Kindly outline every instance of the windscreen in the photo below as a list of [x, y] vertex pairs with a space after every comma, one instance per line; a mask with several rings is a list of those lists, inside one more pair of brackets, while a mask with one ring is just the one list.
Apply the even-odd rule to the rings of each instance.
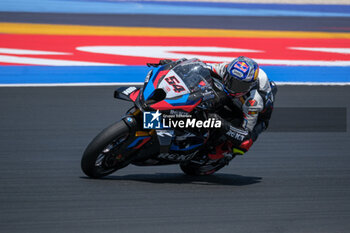
[[197, 60], [187, 60], [174, 67], [173, 70], [184, 82], [188, 88], [191, 92], [195, 91], [201, 87], [202, 86], [211, 86], [207, 84], [209, 84], [211, 79], [209, 69], [205, 68], [205, 64]]

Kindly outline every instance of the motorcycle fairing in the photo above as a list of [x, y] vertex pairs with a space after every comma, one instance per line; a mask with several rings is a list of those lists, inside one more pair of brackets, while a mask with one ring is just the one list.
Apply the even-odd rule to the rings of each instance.
[[138, 150], [137, 158], [131, 163], [138, 166], [142, 166], [165, 165], [176, 164], [182, 161], [186, 161], [191, 159], [198, 153], [198, 149], [205, 143], [205, 139], [198, 138], [195, 134], [187, 133], [178, 134], [171, 130], [156, 130], [156, 134], [150, 139], [144, 142], [147, 137], [140, 137], [135, 139], [130, 145], [130, 149], [142, 148], [142, 150]]
[[169, 101], [164, 100], [150, 106], [151, 107], [154, 109], [159, 110], [165, 110], [178, 109], [183, 110], [187, 112], [191, 112], [199, 103], [200, 105], [201, 100], [198, 101], [193, 104], [183, 105], [180, 102], [178, 106], [174, 106], [175, 104], [173, 105], [168, 102]]
[[114, 98], [120, 99], [128, 101], [133, 101], [134, 103], [136, 99], [139, 94], [140, 90], [140, 88], [132, 86], [130, 87], [121, 87], [116, 90], [115, 90], [114, 94]]
[[[167, 110], [176, 109], [183, 110], [190, 113], [195, 107], [201, 103], [203, 96], [197, 93], [200, 93], [199, 88], [205, 88], [207, 84], [207, 77], [211, 74], [203, 66], [201, 62], [197, 62], [196, 67], [190, 71], [190, 76], [188, 76], [183, 72], [186, 72], [182, 64], [189, 65], [193, 65], [192, 61], [186, 61], [174, 67], [166, 65], [155, 69], [152, 76], [146, 84], [143, 93], [143, 97], [145, 101], [151, 98], [156, 89], [162, 89], [166, 94], [165, 99], [159, 101], [149, 106], [156, 110]], [[197, 75], [198, 79], [193, 79], [193, 75]]]
[[160, 79], [156, 85], [156, 88], [160, 88], [166, 91], [167, 95], [166, 96], [167, 99], [176, 99], [182, 96], [187, 95], [191, 92], [190, 91], [184, 82], [178, 74], [173, 71], [175, 70], [171, 70], [161, 79]]
[[141, 137], [136, 137], [134, 141], [132, 143], [131, 142], [127, 148], [130, 149], [138, 149], [140, 148], [145, 144], [151, 139], [151, 136], [139, 136]]
[[168, 70], [164, 70], [163, 71], [164, 67], [154, 68], [152, 75], [150, 79], [145, 85], [144, 89], [143, 94], [144, 99], [147, 100], [151, 97], [152, 93], [154, 92], [156, 88], [155, 89], [156, 84], [163, 75], [164, 77], [166, 73], [170, 71]]
[[192, 145], [187, 146], [189, 147], [181, 148], [177, 145], [172, 144], [170, 148], [170, 150], [177, 151], [187, 151], [198, 148], [200, 146], [204, 144], [202, 143], [198, 144]]

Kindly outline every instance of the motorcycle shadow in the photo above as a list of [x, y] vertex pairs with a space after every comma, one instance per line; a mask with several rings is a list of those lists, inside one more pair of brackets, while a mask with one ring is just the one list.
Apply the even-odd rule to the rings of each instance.
[[139, 174], [120, 176], [108, 176], [101, 179], [102, 180], [109, 180], [132, 181], [137, 181], [142, 182], [162, 184], [166, 183], [171, 184], [187, 184], [210, 185], [221, 185], [242, 186], [255, 184], [261, 182], [262, 178], [260, 177], [243, 176], [239, 175], [219, 173], [206, 176], [192, 176], [186, 175], [182, 173], [157, 173], [153, 174]]

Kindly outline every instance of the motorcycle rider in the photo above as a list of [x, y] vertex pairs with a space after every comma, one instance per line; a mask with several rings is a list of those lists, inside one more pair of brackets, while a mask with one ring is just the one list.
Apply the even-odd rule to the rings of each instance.
[[209, 153], [209, 157], [213, 159], [220, 159], [223, 155], [217, 152], [223, 151], [222, 147], [229, 145], [232, 149], [233, 155], [242, 155], [249, 150], [258, 137], [260, 133], [267, 129], [273, 108], [274, 98], [277, 92], [277, 88], [275, 84], [269, 80], [266, 74], [253, 59], [244, 56], [240, 56], [229, 63], [207, 64], [214, 79], [220, 82], [215, 82], [216, 86], [226, 97], [220, 99], [221, 105], [226, 105], [232, 108], [238, 108], [241, 112], [240, 122], [234, 117], [225, 117], [225, 114], [215, 113], [209, 116], [221, 120], [222, 124], [222, 128], [217, 133], [214, 137], [215, 141], [215, 153]]
[[[206, 64], [214, 81], [214, 89], [219, 93], [219, 97], [212, 104], [216, 109], [215, 113], [210, 113], [209, 117], [222, 121], [222, 127], [211, 136], [212, 149], [207, 156], [214, 161], [220, 160], [227, 156], [226, 151], [230, 149], [233, 155], [242, 155], [249, 150], [258, 137], [260, 133], [267, 129], [273, 108], [274, 98], [277, 92], [277, 88], [274, 82], [270, 81], [265, 73], [254, 60], [244, 56], [240, 56], [229, 63], [208, 63]], [[167, 64], [174, 61], [165, 59], [160, 61], [159, 65]], [[147, 64], [151, 66], [157, 64]]]

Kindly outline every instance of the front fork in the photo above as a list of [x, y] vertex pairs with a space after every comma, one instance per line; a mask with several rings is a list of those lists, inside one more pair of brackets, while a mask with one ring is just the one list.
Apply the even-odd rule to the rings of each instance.
[[139, 130], [142, 129], [142, 114], [143, 114], [141, 110], [137, 108], [136, 108], [132, 111], [131, 111], [122, 119], [126, 124], [129, 127], [130, 137], [128, 140], [129, 142], [127, 148], [129, 150], [137, 150], [139, 149], [152, 139], [152, 137], [156, 135], [156, 131], [154, 129], [150, 130]]

